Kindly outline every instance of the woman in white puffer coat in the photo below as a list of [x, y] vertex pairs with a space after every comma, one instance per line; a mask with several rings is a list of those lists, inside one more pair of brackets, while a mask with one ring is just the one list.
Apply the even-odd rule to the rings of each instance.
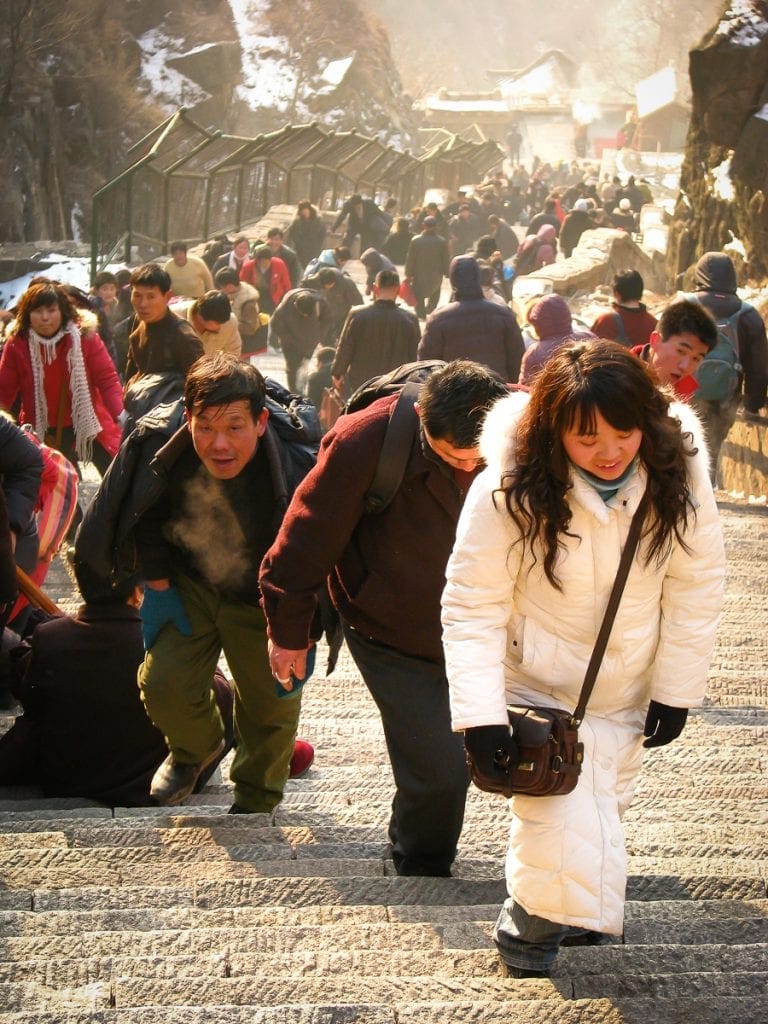
[[444, 640], [454, 730], [464, 730], [466, 747], [489, 773], [499, 748], [515, 761], [518, 750], [509, 732], [506, 703], [540, 704], [574, 710], [632, 518], [648, 484], [649, 511], [580, 734], [586, 751], [577, 789], [562, 797], [514, 797], [506, 873], [508, 894], [493, 935], [508, 976], [546, 976], [562, 942], [600, 941], [602, 935], [622, 933], [627, 866], [621, 819], [635, 789], [645, 746], [661, 746], [681, 734], [688, 708], [701, 705], [723, 597], [725, 562], [718, 512], [709, 480], [706, 449], [696, 414], [657, 387], [652, 371], [618, 343], [601, 341], [575, 344], [553, 355], [529, 394], [515, 393], [497, 403], [487, 416], [480, 447], [488, 466], [472, 486], [460, 519], [443, 599]]

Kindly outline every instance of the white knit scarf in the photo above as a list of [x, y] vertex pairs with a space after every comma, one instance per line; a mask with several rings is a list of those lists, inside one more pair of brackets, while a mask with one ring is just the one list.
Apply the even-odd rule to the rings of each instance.
[[33, 375], [35, 411], [34, 430], [37, 437], [42, 441], [49, 424], [48, 413], [44, 385], [44, 365], [52, 365], [57, 357], [56, 344], [68, 333], [71, 343], [67, 358], [67, 376], [71, 399], [72, 421], [78, 458], [87, 461], [91, 460], [93, 440], [102, 430], [95, 412], [90, 392], [82, 351], [80, 329], [74, 321], [70, 321], [50, 338], [44, 338], [29, 328], [29, 348]]

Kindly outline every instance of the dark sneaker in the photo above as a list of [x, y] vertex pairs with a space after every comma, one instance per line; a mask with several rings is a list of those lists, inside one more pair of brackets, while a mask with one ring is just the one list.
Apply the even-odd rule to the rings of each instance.
[[561, 941], [560, 946], [565, 947], [597, 946], [610, 943], [610, 939], [608, 935], [597, 931], [589, 930], [585, 930], [571, 935], [566, 935]]
[[502, 961], [501, 965], [502, 977], [515, 979], [534, 978], [550, 978], [550, 972], [546, 970], [536, 970], [517, 967], [506, 963]]
[[234, 802], [227, 813], [231, 815], [238, 814], [247, 814], [254, 813]]
[[224, 750], [225, 744], [223, 739], [212, 752], [202, 762], [189, 764], [176, 762], [172, 755], [168, 756], [154, 774], [149, 794], [162, 806], [181, 804], [192, 793], [200, 775], [208, 766], [219, 758]]

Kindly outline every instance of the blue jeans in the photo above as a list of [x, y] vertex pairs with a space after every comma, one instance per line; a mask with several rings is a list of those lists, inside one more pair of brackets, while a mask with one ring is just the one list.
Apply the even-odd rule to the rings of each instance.
[[493, 937], [503, 963], [526, 970], [549, 971], [556, 958], [563, 938], [583, 934], [586, 930], [554, 922], [535, 915], [530, 915], [509, 896], [502, 907], [494, 929]]

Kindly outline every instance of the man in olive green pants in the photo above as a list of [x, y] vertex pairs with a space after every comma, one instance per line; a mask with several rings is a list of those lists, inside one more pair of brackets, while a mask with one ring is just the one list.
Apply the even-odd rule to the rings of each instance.
[[150, 718], [169, 740], [172, 758], [193, 765], [205, 762], [207, 754], [218, 749], [224, 730], [210, 683], [222, 649], [233, 678], [235, 699], [234, 717], [236, 744], [230, 776], [235, 784], [235, 806], [241, 810], [269, 812], [280, 802], [289, 769], [301, 704], [299, 694], [277, 699], [266, 651], [266, 627], [263, 612], [257, 605], [224, 600], [206, 585], [182, 573], [173, 573], [173, 583], [183, 605], [192, 633], [185, 637], [173, 625], [162, 628], [139, 671], [139, 686]]
[[124, 562], [136, 563], [146, 589], [140, 611], [146, 656], [138, 675], [141, 694], [151, 719], [164, 734], [170, 753], [153, 777], [150, 793], [160, 805], [181, 804], [225, 753], [224, 730], [211, 687], [212, 674], [223, 651], [233, 678], [236, 751], [230, 773], [235, 788], [231, 813], [271, 812], [280, 802], [290, 768], [301, 702], [299, 692], [288, 693], [270, 673], [264, 615], [259, 604], [258, 566], [276, 534], [295, 484], [313, 461], [313, 445], [303, 434], [303, 462], [284, 425], [280, 402], [267, 397], [264, 379], [255, 368], [224, 352], [199, 358], [187, 375], [183, 405], [162, 405], [142, 419], [125, 442], [86, 513], [76, 541], [76, 559], [85, 561], [105, 579], [118, 578]]

